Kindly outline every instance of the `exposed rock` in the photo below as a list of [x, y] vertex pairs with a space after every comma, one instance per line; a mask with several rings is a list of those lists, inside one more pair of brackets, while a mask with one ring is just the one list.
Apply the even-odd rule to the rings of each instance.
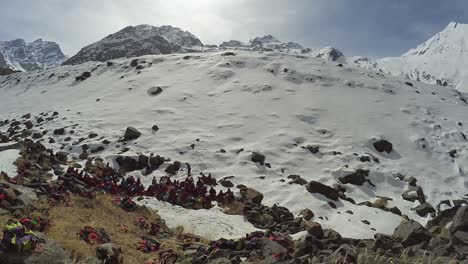
[[358, 169], [353, 173], [339, 178], [340, 182], [341, 182], [344, 184], [348, 184], [348, 183], [361, 186], [367, 181], [367, 178], [366, 178], [369, 174], [369, 170]]
[[265, 160], [265, 156], [257, 152], [253, 152], [252, 154], [251, 161], [257, 163], [261, 163], [259, 164], [264, 165]]
[[308, 192], [313, 193], [318, 193], [323, 195], [332, 200], [333, 200], [337, 201], [339, 197], [339, 191], [335, 189], [329, 186], [328, 186], [316, 181], [311, 181], [307, 184], [306, 188]]
[[60, 129], [55, 129], [53, 132], [54, 135], [64, 135], [65, 133], [65, 129], [63, 128], [58, 128]]
[[320, 146], [316, 145], [307, 145], [309, 146], [304, 147], [308, 150], [313, 154], [315, 154], [319, 152], [320, 150]]
[[181, 163], [178, 161], [174, 161], [172, 165], [171, 163], [165, 170], [165, 172], [166, 172], [171, 175], [176, 175], [178, 171], [179, 171], [181, 167]]
[[304, 209], [298, 214], [301, 216], [306, 220], [308, 221], [312, 219], [313, 219], [314, 215], [314, 213], [309, 209]]
[[390, 153], [393, 149], [393, 145], [389, 141], [382, 139], [373, 143], [374, 148], [379, 152], [383, 152]]
[[241, 196], [244, 201], [249, 202], [260, 205], [263, 199], [263, 194], [251, 188], [248, 188], [244, 186], [240, 188], [240, 192]]
[[407, 247], [419, 244], [423, 242], [429, 242], [431, 238], [430, 234], [422, 225], [417, 222], [413, 220], [408, 220], [410, 221], [405, 221], [400, 224], [395, 230], [393, 236], [399, 239], [405, 247]]
[[395, 242], [392, 236], [387, 235], [378, 233], [377, 232], [374, 236], [374, 249], [377, 249], [390, 250], [393, 246]]
[[311, 235], [319, 239], [322, 239], [324, 236], [324, 232], [320, 224], [316, 222], [304, 220], [301, 223], [301, 230], [305, 230], [306, 231]]
[[115, 264], [123, 264], [124, 262], [124, 255], [123, 251], [121, 247], [114, 243], [104, 243], [106, 244], [99, 245], [96, 249], [96, 257], [104, 263]]
[[28, 121], [24, 123], [25, 127], [28, 129], [34, 128], [32, 127], [35, 125], [33, 125], [32, 121], [28, 120]]
[[230, 181], [226, 179], [221, 179], [219, 182], [223, 187], [230, 188], [234, 187], [234, 184]]
[[461, 231], [468, 232], [468, 207], [464, 206], [461, 206], [457, 211], [453, 219], [453, 222], [450, 228], [450, 230], [453, 234], [454, 233], [457, 231]]
[[132, 127], [127, 127], [127, 128], [124, 135], [124, 139], [125, 141], [132, 140], [136, 139], [141, 136], [141, 132], [139, 132], [136, 128]]
[[435, 213], [435, 210], [432, 205], [426, 202], [418, 206], [414, 209], [418, 215], [422, 217], [426, 217], [428, 214]]
[[157, 125], [153, 125], [152, 128], [153, 131], [156, 132], [160, 129], [159, 128]]

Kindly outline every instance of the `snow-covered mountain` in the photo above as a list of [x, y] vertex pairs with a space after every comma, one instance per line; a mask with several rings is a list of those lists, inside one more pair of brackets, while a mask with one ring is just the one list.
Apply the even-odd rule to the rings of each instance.
[[256, 37], [250, 40], [249, 43], [244, 43], [240, 41], [236, 40], [232, 40], [224, 42], [218, 46], [223, 49], [259, 50], [260, 51], [274, 51], [293, 54], [299, 54], [305, 56], [317, 58], [321, 58], [326, 60], [335, 61], [345, 61], [345, 57], [342, 52], [335, 48], [331, 47], [327, 47], [320, 49], [316, 49], [306, 48], [299, 44], [294, 42], [283, 42], [279, 40], [275, 37], [271, 35], [266, 35], [261, 37]]
[[0, 68], [9, 68], [14, 70], [25, 71], [41, 70], [58, 66], [67, 58], [62, 52], [59, 45], [55, 42], [45, 41], [41, 39], [36, 40], [30, 43], [26, 43], [23, 39], [16, 39], [16, 40], [0, 42]]
[[273, 36], [271, 35], [266, 35], [261, 37], [256, 37], [250, 40], [249, 43], [244, 43], [240, 41], [236, 40], [232, 40], [223, 42], [220, 46], [222, 48], [242, 48], [248, 50], [273, 50], [278, 51], [297, 50], [299, 51], [305, 48], [299, 44], [292, 42], [282, 42]]
[[202, 42], [195, 36], [189, 32], [181, 30], [180, 28], [169, 26], [156, 27], [149, 25], [140, 25], [136, 26], [129, 26], [115, 33], [110, 35], [99, 41], [87, 46], [82, 49], [75, 55], [63, 63], [65, 65], [73, 65], [83, 63], [89, 61], [105, 61], [118, 58], [139, 56], [153, 54], [166, 54], [178, 52], [184, 52], [198, 50], [203, 46]]
[[[324, 228], [333, 228], [346, 237], [371, 238], [376, 233], [391, 234], [403, 218], [408, 217], [424, 223], [431, 219], [431, 214], [442, 201], [442, 208], [466, 201], [468, 181], [467, 100], [457, 91], [449, 87], [440, 87], [373, 72], [357, 67], [305, 56], [276, 52], [257, 52], [237, 50], [231, 52], [219, 52], [145, 56], [140, 58], [118, 59], [111, 63], [89, 62], [79, 65], [67, 65], [37, 73], [18, 73], [0, 78], [0, 119], [17, 119], [25, 113], [36, 115], [53, 111], [60, 113], [60, 117], [33, 127], [30, 132], [50, 149], [66, 151], [80, 164], [86, 163], [80, 156], [86, 147], [92, 150], [89, 157], [99, 157], [118, 168], [115, 158], [119, 155], [135, 157], [152, 153], [191, 164], [194, 176], [203, 170], [219, 180], [227, 177], [234, 187], [242, 184], [263, 193], [263, 203], [269, 206], [276, 204], [286, 207], [297, 216], [303, 209], [310, 208]], [[254, 227], [239, 216], [224, 214], [219, 207], [195, 212], [146, 197], [141, 203], [156, 207], [169, 226], [182, 225], [197, 234], [213, 238], [242, 237]], [[130, 173], [149, 186], [152, 178], [166, 175], [164, 170], [171, 162], [165, 162], [159, 169], [146, 176], [137, 170]], [[128, 125], [142, 132], [138, 139], [126, 144], [119, 141]], [[252, 162], [254, 151], [264, 156], [264, 162]], [[51, 133], [57, 128], [64, 128], [64, 135]], [[185, 169], [173, 178], [185, 179]], [[7, 125], [0, 127], [2, 134], [11, 128]], [[227, 188], [217, 185], [218, 190]], [[98, 136], [87, 136], [92, 132]]]
[[375, 60], [358, 57], [352, 58], [348, 62], [355, 63], [363, 67], [370, 69], [374, 69], [400, 76], [428, 83], [454, 87], [463, 92], [468, 92], [468, 25], [452, 22], [451, 21], [446, 28], [422, 44], [399, 57], [392, 57]]

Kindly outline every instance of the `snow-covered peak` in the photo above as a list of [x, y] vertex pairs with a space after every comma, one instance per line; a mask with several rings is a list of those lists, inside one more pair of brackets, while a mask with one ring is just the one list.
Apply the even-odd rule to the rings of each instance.
[[360, 60], [353, 62], [360, 66], [370, 69], [372, 68], [395, 75], [421, 81], [428, 83], [454, 87], [461, 91], [467, 92], [468, 76], [468, 25], [454, 22], [450, 22], [443, 30], [415, 48], [408, 51], [400, 57], [393, 57], [374, 60], [370, 59], [366, 61]]
[[320, 58], [331, 61], [339, 61], [344, 60], [344, 54], [339, 50], [333, 47], [328, 46], [328, 47], [323, 48], [315, 52], [315, 56], [316, 58]]
[[250, 41], [251, 46], [261, 45], [275, 43], [282, 43], [278, 39], [271, 35], [266, 35], [262, 37], [257, 37], [251, 40]]
[[38, 39], [30, 43], [26, 43], [26, 41], [22, 39], [17, 39], [15, 40], [0, 42], [0, 67], [14, 69], [12, 70], [26, 71], [41, 70], [58, 66], [64, 61], [66, 57], [62, 52], [59, 45], [57, 43]]
[[196, 50], [203, 46], [202, 42], [195, 36], [189, 32], [181, 30], [180, 28], [169, 26], [156, 27], [151, 25], [143, 24], [144, 25], [130, 26], [126, 27], [119, 31], [106, 37], [99, 41], [87, 46], [82, 49], [74, 56], [68, 60], [63, 64], [78, 64], [89, 61], [105, 61], [117, 58], [139, 56], [153, 54], [165, 54], [177, 52], [182, 52]]

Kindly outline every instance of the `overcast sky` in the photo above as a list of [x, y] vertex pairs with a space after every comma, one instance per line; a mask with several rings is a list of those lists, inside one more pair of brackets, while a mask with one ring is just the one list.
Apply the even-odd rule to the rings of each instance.
[[8, 40], [20, 38], [30, 41], [39, 38], [56, 41], [67, 55], [74, 55], [79, 49], [129, 25], [147, 24], [156, 25], [173, 25], [192, 32], [206, 44], [220, 44], [223, 40], [235, 39], [246, 41], [258, 35], [271, 34], [283, 41], [294, 41], [308, 47], [316, 48], [331, 45], [341, 50], [347, 55], [360, 55], [378, 57], [400, 55], [409, 49], [416, 46], [444, 28], [451, 21], [468, 23], [468, 0], [160, 0], [0, 0], [1, 13], [0, 20], [0, 40]]

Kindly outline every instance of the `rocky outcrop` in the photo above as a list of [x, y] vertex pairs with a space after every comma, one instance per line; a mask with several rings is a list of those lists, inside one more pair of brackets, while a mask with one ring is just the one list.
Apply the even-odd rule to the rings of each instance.
[[155, 54], [167, 54], [171, 53], [192, 51], [204, 45], [196, 36], [188, 32], [172, 26], [166, 26], [156, 27], [149, 25], [139, 25], [137, 26], [129, 26], [115, 33], [110, 35], [99, 41], [85, 47], [62, 64], [67, 65], [71, 65], [80, 64], [89, 61], [99, 61], [104, 62], [113, 59], [125, 57], [134, 57]]

